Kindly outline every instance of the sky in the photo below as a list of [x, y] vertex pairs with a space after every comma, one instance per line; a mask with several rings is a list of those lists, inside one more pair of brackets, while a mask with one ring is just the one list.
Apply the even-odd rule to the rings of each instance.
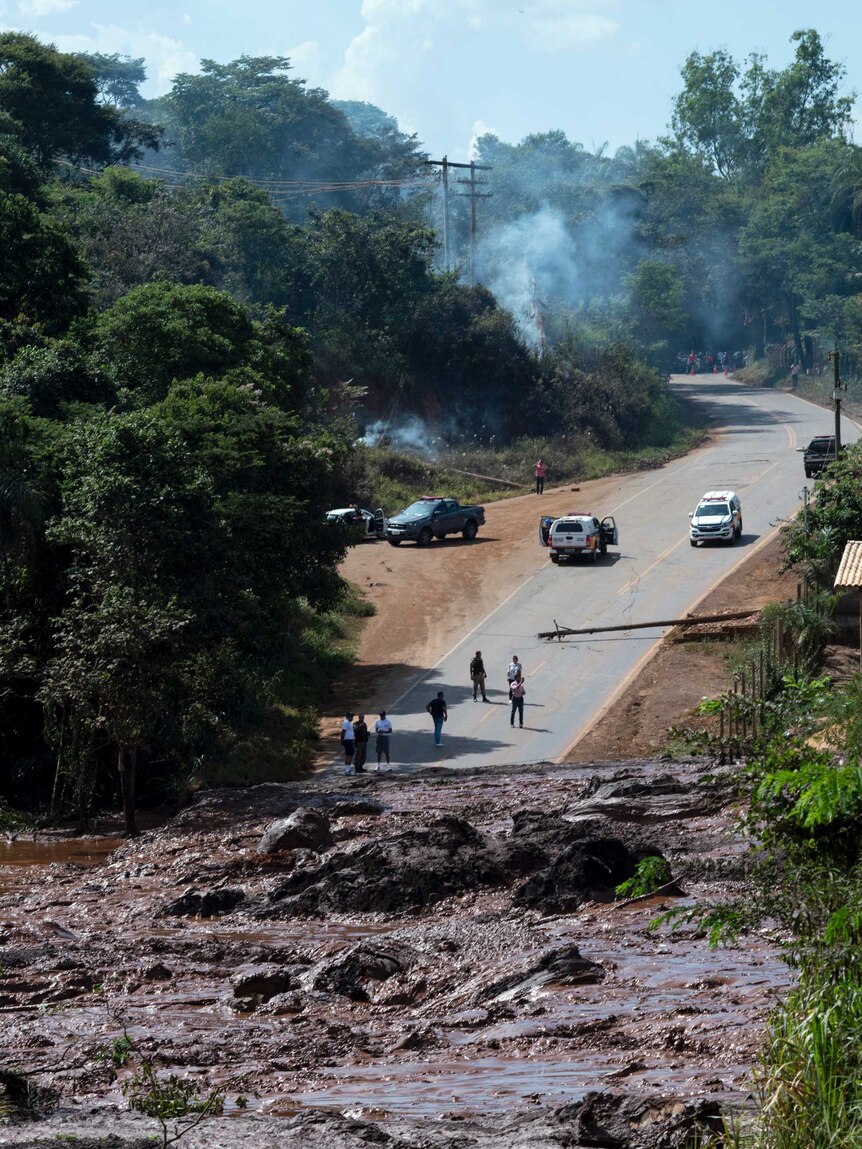
[[862, 4], [853, 0], [721, 0], [511, 0], [49, 0], [0, 0], [0, 28], [29, 31], [64, 50], [115, 52], [147, 59], [146, 96], [165, 92], [177, 72], [195, 72], [202, 57], [224, 62], [244, 54], [288, 56], [297, 76], [341, 99], [368, 100], [398, 118], [402, 129], [415, 133], [432, 156], [466, 160], [474, 137], [488, 130], [513, 143], [530, 133], [559, 129], [589, 149], [606, 144], [611, 150], [639, 139], [654, 139], [666, 130], [682, 64], [689, 52], [725, 48], [741, 59], [754, 50], [766, 52], [772, 66], [784, 66], [791, 58], [790, 33], [814, 25], [826, 42], [828, 55], [847, 66], [847, 86], [862, 91]]

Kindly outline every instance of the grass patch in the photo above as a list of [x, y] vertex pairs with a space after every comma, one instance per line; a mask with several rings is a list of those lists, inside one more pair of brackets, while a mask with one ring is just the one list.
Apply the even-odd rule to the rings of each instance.
[[789, 369], [784, 367], [776, 368], [772, 367], [768, 358], [751, 361], [748, 366], [735, 370], [732, 375], [733, 380], [753, 387], [772, 387], [785, 383], [789, 384], [790, 380]]
[[[358, 502], [367, 507], [383, 507], [387, 513], [395, 513], [421, 494], [442, 494], [466, 503], [483, 503], [522, 495], [533, 487], [533, 464], [542, 457], [548, 469], [547, 485], [554, 486], [591, 480], [611, 474], [659, 467], [687, 453], [706, 439], [706, 429], [689, 407], [669, 400], [661, 414], [654, 417], [641, 446], [610, 449], [597, 446], [587, 438], [574, 436], [556, 438], [522, 437], [502, 448], [463, 444], [440, 451], [434, 459], [377, 448], [361, 448], [352, 477]], [[518, 484], [515, 488], [492, 483], [482, 475]]]

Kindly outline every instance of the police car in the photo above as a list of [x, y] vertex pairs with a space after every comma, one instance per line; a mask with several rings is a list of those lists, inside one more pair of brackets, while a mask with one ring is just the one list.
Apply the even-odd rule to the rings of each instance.
[[548, 548], [551, 562], [557, 564], [563, 559], [569, 559], [585, 556], [595, 562], [605, 554], [609, 545], [618, 545], [618, 529], [614, 519], [609, 516], [600, 521], [592, 514], [571, 513], [560, 517], [544, 516], [539, 521], [539, 542]]
[[701, 498], [696, 509], [689, 514], [690, 524], [690, 546], [695, 547], [703, 542], [720, 541], [734, 544], [742, 536], [742, 515], [740, 498], [735, 492], [728, 490], [707, 491]]

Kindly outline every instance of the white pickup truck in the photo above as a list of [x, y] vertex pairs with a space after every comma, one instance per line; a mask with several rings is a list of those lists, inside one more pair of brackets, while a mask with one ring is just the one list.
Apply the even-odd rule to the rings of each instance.
[[539, 521], [539, 539], [541, 544], [549, 549], [549, 556], [552, 563], [558, 564], [561, 560], [586, 556], [596, 561], [607, 552], [608, 545], [617, 546], [619, 542], [618, 528], [613, 517], [608, 516], [600, 521], [594, 516], [589, 514], [572, 513], [560, 517], [544, 516]]

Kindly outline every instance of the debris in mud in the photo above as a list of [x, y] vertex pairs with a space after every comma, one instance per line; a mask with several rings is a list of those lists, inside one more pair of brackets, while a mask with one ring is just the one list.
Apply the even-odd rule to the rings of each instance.
[[600, 964], [584, 959], [576, 945], [567, 945], [547, 952], [539, 961], [526, 963], [521, 969], [512, 972], [481, 990], [478, 996], [479, 1002], [491, 999], [508, 998], [535, 990], [549, 983], [573, 985], [597, 983], [605, 977], [605, 970]]
[[291, 874], [270, 893], [270, 906], [260, 912], [263, 917], [324, 914], [330, 912], [391, 912], [419, 910], [469, 890], [509, 886], [525, 875], [529, 878], [515, 895], [515, 903], [548, 911], [574, 910], [594, 891], [607, 891], [633, 875], [636, 862], [648, 854], [660, 855], [658, 848], [646, 847], [631, 851], [619, 839], [589, 839], [590, 826], [538, 811], [520, 811], [514, 815], [512, 834], [485, 834], [460, 817], [448, 816], [366, 844], [353, 851], [339, 851], [317, 866], [308, 866]]
[[354, 1001], [362, 1002], [371, 1000], [369, 982], [382, 983], [404, 969], [401, 959], [388, 952], [372, 949], [366, 946], [358, 946], [335, 959], [329, 961], [314, 979], [313, 985], [316, 990], [339, 994]]
[[234, 998], [242, 1001], [244, 1005], [254, 1008], [287, 991], [292, 988], [292, 979], [290, 973], [274, 965], [265, 965], [247, 969], [234, 976], [231, 983]]
[[58, 1101], [58, 1094], [54, 1090], [38, 1087], [24, 1074], [8, 1070], [0, 1072], [0, 1124], [31, 1121], [46, 1117], [55, 1107]]
[[567, 1124], [572, 1115], [576, 1140], [565, 1142], [571, 1146], [600, 1146], [643, 1149], [677, 1149], [703, 1143], [703, 1136], [722, 1132], [721, 1110], [717, 1102], [701, 1100], [690, 1102], [680, 1098], [646, 1098], [593, 1092], [588, 1093], [580, 1105], [565, 1107], [557, 1112], [557, 1119]]
[[513, 904], [540, 910], [545, 913], [574, 912], [595, 893], [610, 890], [633, 876], [638, 859], [620, 840], [604, 838], [575, 842], [554, 858], [552, 864], [529, 877], [515, 890]]
[[[695, 930], [646, 932], [656, 907], [637, 905], [620, 914], [610, 903], [611, 890], [648, 854], [668, 857], [696, 899], [745, 883], [744, 844], [734, 836], [733, 790], [703, 763], [675, 760], [672, 769], [652, 762], [577, 767], [545, 765], [400, 778], [372, 775], [359, 786], [331, 778], [210, 795], [84, 874], [62, 867], [32, 871], [0, 897], [5, 1057], [38, 1085], [63, 1090], [63, 1106], [38, 1129], [45, 1144], [69, 1133], [91, 1147], [111, 1136], [126, 1149], [150, 1130], [111, 1107], [108, 1054], [127, 1026], [141, 1055], [155, 1057], [167, 1075], [249, 1073], [250, 1111], [188, 1135], [188, 1148], [357, 1149], [374, 1142], [396, 1149], [524, 1149], [541, 1146], [621, 1145], [667, 1149], [708, 1139], [708, 1102], [674, 1098], [678, 1093], [736, 1104], [757, 1051], [763, 1019], [787, 975], [770, 941], [752, 934], [736, 950], [713, 954]], [[267, 825], [302, 808], [331, 820], [334, 842], [323, 856], [307, 848], [263, 856], [255, 850]], [[589, 1091], [625, 1087], [629, 1097], [583, 1103]], [[43, 923], [59, 915], [76, 939], [45, 934]], [[686, 810], [702, 794], [710, 797], [699, 814]]]
[[333, 842], [329, 819], [322, 811], [309, 808], [299, 808], [286, 818], [275, 821], [266, 830], [257, 847], [258, 852], [265, 854], [289, 850], [308, 849], [319, 853], [329, 848]]
[[224, 887], [211, 890], [202, 891], [192, 886], [176, 899], [162, 908], [161, 914], [172, 916], [193, 916], [209, 918], [229, 913], [246, 900], [242, 889]]
[[407, 909], [419, 909], [477, 886], [495, 886], [507, 884], [508, 878], [502, 851], [493, 836], [481, 833], [463, 819], [449, 816], [436, 819], [428, 824], [371, 842], [352, 852], [340, 852], [318, 866], [293, 873], [270, 894], [272, 906], [261, 912], [265, 917], [334, 912], [395, 912]]

